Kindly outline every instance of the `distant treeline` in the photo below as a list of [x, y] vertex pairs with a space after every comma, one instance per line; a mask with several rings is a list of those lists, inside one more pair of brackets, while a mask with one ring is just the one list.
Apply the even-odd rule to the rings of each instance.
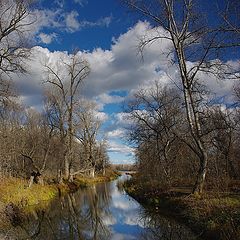
[[111, 164], [111, 168], [115, 169], [113, 170], [124, 171], [136, 171], [136, 169], [137, 169], [135, 164]]

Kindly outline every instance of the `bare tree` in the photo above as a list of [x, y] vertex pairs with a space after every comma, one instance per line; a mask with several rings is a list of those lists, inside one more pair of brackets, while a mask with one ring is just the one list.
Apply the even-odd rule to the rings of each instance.
[[13, 91], [13, 85], [9, 78], [12, 72], [25, 72], [23, 61], [25, 59], [29, 56], [30, 50], [27, 46], [26, 32], [33, 23], [33, 18], [30, 17], [30, 13], [29, 9], [30, 1], [22, 0], [2, 0], [0, 3], [0, 107], [4, 107], [4, 103], [9, 102], [9, 97], [15, 95]]
[[224, 7], [223, 9], [219, 9], [220, 15], [222, 18], [224, 22], [225, 23], [221, 26], [221, 30], [228, 33], [228, 37], [230, 35], [234, 38], [229, 39], [229, 41], [225, 44], [220, 47], [228, 47], [226, 48], [232, 47], [230, 48], [240, 47], [240, 14], [239, 12], [240, 8], [240, 4], [238, 0], [226, 0], [222, 2]]
[[[196, 193], [202, 193], [207, 171], [208, 158], [207, 149], [202, 133], [202, 128], [200, 120], [201, 116], [202, 100], [204, 99], [204, 95], [199, 78], [199, 73], [202, 72], [219, 77], [223, 66], [222, 62], [211, 60], [216, 58], [218, 52], [216, 51], [219, 41], [225, 41], [219, 35], [219, 31], [209, 27], [204, 14], [198, 6], [197, 1], [191, 0], [184, 1], [164, 0], [157, 1], [157, 0], [146, 1], [124, 0], [123, 2], [129, 7], [148, 18], [156, 27], [156, 34], [148, 36], [147, 34], [141, 41], [139, 48], [142, 52], [146, 46], [156, 41], [164, 39], [172, 43], [172, 49], [169, 50], [173, 57], [172, 61], [176, 64], [179, 72], [179, 76], [181, 80], [181, 88], [183, 92], [187, 119], [192, 139], [188, 144], [196, 155], [199, 163], [199, 169], [197, 174], [197, 178], [193, 192]], [[163, 27], [165, 32], [158, 31], [157, 27]], [[194, 63], [189, 65], [189, 62]]]
[[19, 175], [19, 171], [17, 170], [20, 166], [18, 157], [19, 153], [19, 149], [21, 148], [22, 144], [19, 140], [22, 136], [21, 122], [24, 115], [24, 110], [22, 106], [18, 104], [13, 101], [7, 101], [6, 99], [3, 106], [0, 107], [0, 143], [1, 147], [0, 156], [0, 174], [5, 175], [3, 176]]
[[101, 123], [97, 117], [95, 115], [95, 107], [94, 103], [87, 101], [81, 101], [79, 105], [79, 107], [76, 112], [77, 113], [76, 132], [75, 136], [76, 136], [78, 140], [82, 143], [86, 160], [88, 166], [91, 170], [91, 176], [94, 177], [95, 175], [97, 161], [96, 154], [96, 146], [97, 136]]
[[104, 175], [106, 174], [106, 168], [109, 167], [109, 157], [107, 153], [107, 144], [106, 140], [99, 141], [96, 147], [96, 160], [97, 164], [96, 168]]
[[58, 120], [58, 127], [62, 133], [62, 141], [66, 147], [64, 165], [65, 177], [68, 179], [70, 175], [70, 167], [73, 160], [72, 153], [73, 138], [74, 134], [73, 128], [74, 108], [76, 104], [79, 97], [79, 93], [80, 87], [83, 81], [88, 75], [90, 71], [90, 68], [86, 60], [82, 59], [78, 51], [70, 56], [70, 61], [68, 62], [60, 59], [58, 63], [58, 67], [65, 69], [60, 73], [60, 69], [56, 69], [46, 64], [45, 67], [48, 73], [48, 78], [46, 81], [46, 83], [50, 84], [53, 90], [51, 93], [55, 104], [55, 111], [57, 110], [59, 112], [55, 112], [55, 116], [57, 116]]
[[151, 159], [153, 167], [160, 166], [162, 170], [163, 174], [160, 174], [170, 187], [171, 177], [171, 163], [173, 160], [173, 156], [170, 156], [171, 151], [173, 151], [173, 145], [177, 140], [182, 114], [180, 97], [175, 90], [162, 87], [156, 82], [151, 88], [146, 90], [142, 89], [135, 94], [133, 100], [129, 101], [126, 110], [130, 114], [129, 119], [133, 121], [133, 125], [129, 135], [130, 140], [138, 144], [138, 150], [141, 151], [139, 148], [145, 148], [145, 152], [148, 147], [153, 151], [151, 156], [157, 155]]
[[30, 1], [22, 0], [1, 0], [0, 5], [0, 74], [7, 74], [11, 72], [21, 71], [25, 71], [21, 61], [26, 58], [29, 54], [29, 49], [27, 49], [26, 32], [34, 21], [30, 17], [30, 13], [29, 9]]

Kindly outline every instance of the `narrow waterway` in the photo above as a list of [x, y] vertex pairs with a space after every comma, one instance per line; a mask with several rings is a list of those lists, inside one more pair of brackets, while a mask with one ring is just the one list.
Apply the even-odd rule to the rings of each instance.
[[130, 240], [134, 239], [151, 240], [159, 239], [164, 240], [181, 240], [196, 239], [193, 234], [189, 229], [173, 220], [162, 216], [154, 210], [149, 210], [145, 209], [137, 202], [126, 194], [123, 190], [119, 190], [117, 186], [117, 182], [126, 179], [127, 175], [123, 174], [119, 179], [108, 183], [102, 183], [83, 189], [79, 189], [76, 193], [71, 193], [51, 203], [47, 210], [32, 210], [23, 223], [17, 226], [13, 226], [9, 229], [2, 232], [2, 237], [4, 233], [4, 239], [30, 239], [53, 240], [64, 239], [68, 240], [83, 239], [105, 240], [109, 239], [116, 240]]

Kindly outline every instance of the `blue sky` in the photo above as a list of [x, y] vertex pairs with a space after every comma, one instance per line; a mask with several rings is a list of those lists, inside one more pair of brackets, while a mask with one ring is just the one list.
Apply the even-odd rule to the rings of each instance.
[[[95, 0], [42, 0], [35, 5], [33, 10], [37, 19], [36, 24], [39, 25], [33, 39], [33, 46], [39, 46], [52, 52], [60, 51], [61, 52], [67, 51], [69, 53], [76, 49], [91, 53], [97, 49], [100, 49], [100, 51], [111, 50], [114, 41], [136, 24], [137, 19], [132, 17], [120, 3], [120, 1], [108, 0], [101, 1]], [[128, 163], [134, 161], [133, 149], [129, 147], [125, 140], [123, 125], [117, 114], [121, 114], [122, 108], [122, 102], [128, 93], [128, 87], [120, 89], [113, 87], [99, 92], [97, 89], [89, 97], [91, 100], [97, 98], [99, 94], [102, 102], [100, 112], [106, 114], [102, 116], [104, 120], [102, 127], [102, 131], [109, 142], [109, 156], [112, 163]], [[28, 93], [24, 101], [29, 106], [34, 105], [38, 108], [41, 103], [41, 92], [34, 82], [33, 91], [37, 91], [32, 96]], [[26, 84], [20, 83], [19, 89], [23, 93], [27, 91], [29, 83], [27, 80]], [[108, 96], [119, 97], [117, 101], [104, 99]], [[98, 88], [97, 84], [96, 86], [90, 86], [90, 88]]]
[[[52, 51], [56, 50], [65, 51], [71, 51], [76, 48], [83, 50], [91, 51], [95, 48], [101, 47], [103, 49], [110, 49], [113, 38], [118, 36], [124, 32], [136, 22], [127, 12], [120, 3], [120, 1], [110, 0], [99, 1], [95, 0], [57, 0], [53, 1], [45, 0], [46, 1], [41, 0], [38, 6], [39, 9], [48, 9], [55, 12], [60, 11], [59, 15], [66, 14], [69, 16], [69, 30], [66, 31], [64, 28], [45, 27], [42, 32], [50, 34], [56, 33], [58, 37], [52, 43], [48, 44], [40, 43], [41, 46], [47, 47]], [[60, 20], [61, 16], [58, 17]]]
[[[169, 75], [173, 79], [178, 77], [176, 65], [169, 63], [172, 56], [167, 54], [172, 45], [167, 39], [157, 42], [145, 49], [144, 60], [137, 53], [137, 46], [140, 38], [147, 33], [151, 35], [156, 33], [150, 23], [138, 18], [132, 14], [116, 0], [106, 0], [102, 1], [96, 0], [40, 0], [32, 10], [31, 18], [34, 19], [34, 24], [28, 33], [32, 44], [32, 59], [26, 63], [29, 69], [28, 75], [21, 76], [16, 78], [16, 85], [19, 92], [21, 101], [29, 107], [40, 109], [42, 105], [42, 80], [43, 73], [42, 64], [45, 60], [54, 65], [61, 59], [68, 59], [71, 52], [78, 49], [82, 56], [88, 60], [92, 71], [84, 83], [82, 94], [87, 98], [95, 102], [97, 106], [96, 115], [103, 121], [102, 134], [108, 140], [110, 161], [114, 163], [128, 163], [134, 161], [133, 149], [125, 140], [125, 128], [129, 126], [127, 115], [122, 108], [123, 103], [128, 97], [141, 88], [146, 88], [156, 81], [160, 82], [164, 85], [172, 85]], [[204, 76], [203, 80], [216, 97], [225, 99], [225, 103], [231, 101], [231, 95], [233, 80], [218, 82], [210, 76]], [[159, 27], [157, 32], [164, 33], [164, 29]], [[207, 0], [207, 5], [210, 9], [211, 4]]]

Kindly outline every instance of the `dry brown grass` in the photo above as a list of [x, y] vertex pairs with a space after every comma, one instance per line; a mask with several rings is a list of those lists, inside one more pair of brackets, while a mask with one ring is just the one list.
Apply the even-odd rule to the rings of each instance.
[[43, 186], [35, 184], [30, 188], [28, 188], [28, 183], [26, 180], [14, 178], [8, 178], [6, 179], [2, 179], [0, 182], [0, 202], [5, 203], [5, 204], [12, 203], [20, 207], [23, 207], [29, 205], [33, 205], [37, 204], [42, 201], [46, 201], [51, 199], [55, 197], [57, 195], [58, 191], [55, 185], [47, 185]]
[[214, 238], [209, 239], [224, 239], [228, 240], [233, 239], [235, 240], [240, 239], [240, 194], [235, 192], [220, 192], [208, 191], [201, 195], [195, 195], [191, 194], [191, 188], [185, 187], [176, 187], [172, 188], [167, 191], [162, 191], [158, 184], [154, 186], [153, 182], [140, 182], [132, 180], [124, 183], [125, 190], [132, 196], [141, 202], [156, 207], [161, 211], [174, 216], [180, 220], [185, 222], [198, 233], [204, 232], [207, 234], [213, 234]]

